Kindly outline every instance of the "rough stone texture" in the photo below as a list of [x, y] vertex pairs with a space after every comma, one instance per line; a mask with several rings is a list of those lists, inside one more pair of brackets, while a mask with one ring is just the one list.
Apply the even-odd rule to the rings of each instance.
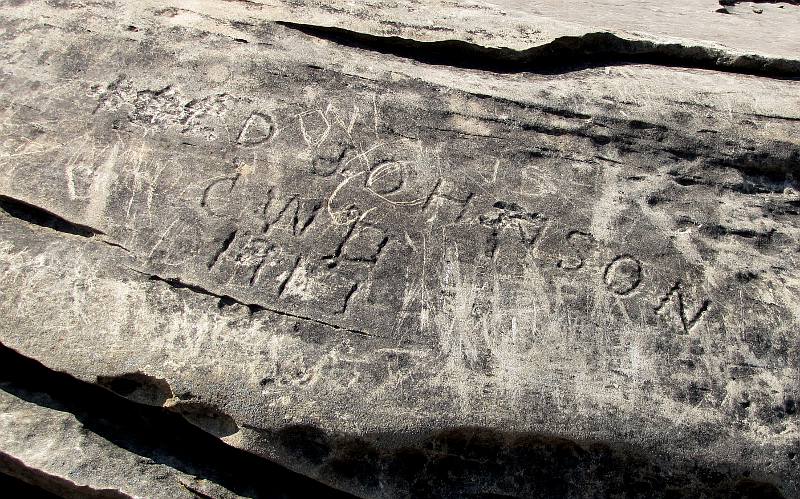
[[[797, 399], [800, 395], [798, 260], [800, 196], [795, 178], [800, 162], [800, 7], [791, 4], [735, 5], [720, 13], [716, 2], [584, 3], [567, 13], [556, 2], [459, 5], [442, 2], [293, 3], [209, 0], [120, 2], [14, 1], [0, 3], [0, 342], [12, 351], [73, 376], [77, 392], [103, 387], [169, 416], [175, 412], [224, 442], [360, 496], [782, 496], [800, 496]], [[80, 430], [74, 418], [4, 396], [3, 454], [51, 476], [72, 477], [81, 459], [57, 465], [22, 448], [25, 441], [58, 447]], [[137, 484], [123, 471], [136, 457], [126, 453], [109, 465], [102, 487], [124, 492]], [[64, 430], [21, 441], [22, 428], [35, 420]], [[187, 472], [170, 468], [166, 480], [177, 488]]]
[[[0, 393], [2, 450], [7, 459], [13, 457], [43, 474], [59, 477], [70, 477], [74, 480], [66, 489], [85, 487], [100, 496], [109, 491], [120, 491], [121, 495], [130, 490], [140, 492], [139, 496], [158, 497], [196, 497], [194, 490], [216, 497], [238, 497], [219, 487], [204, 487], [195, 483], [194, 478], [155, 463], [147, 462], [135, 453], [117, 451], [109, 444], [92, 433], [82, 432], [82, 426], [71, 413], [52, 410], [46, 407], [48, 400], [38, 400], [30, 402], [15, 398], [3, 391]], [[3, 463], [15, 471], [19, 465]], [[84, 497], [93, 494], [84, 488]], [[76, 470], [83, 471], [77, 476], [71, 477]]]
[[[2, 383], [0, 390], [0, 472], [39, 485], [39, 490], [10, 491], [11, 484], [0, 482], [4, 497], [38, 497], [43, 490], [64, 497], [142, 497], [185, 498], [208, 497], [226, 498], [243, 497], [340, 497], [337, 493], [309, 479], [285, 470], [254, 455], [228, 446], [212, 435], [190, 425], [179, 415], [121, 398], [102, 387], [88, 385], [64, 374], [54, 372], [3, 347], [0, 351]], [[118, 383], [114, 388], [120, 390], [126, 386]]]

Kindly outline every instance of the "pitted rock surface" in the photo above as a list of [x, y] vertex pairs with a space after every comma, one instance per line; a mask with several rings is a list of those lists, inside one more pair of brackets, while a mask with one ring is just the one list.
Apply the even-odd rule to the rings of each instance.
[[[798, 286], [800, 111], [797, 5], [765, 4], [759, 15], [736, 4], [722, 21], [741, 28], [741, 38], [717, 27], [703, 31], [704, 15], [716, 20], [716, 2], [686, 2], [703, 15], [682, 25], [686, 12], [658, 12], [645, 1], [629, 10], [609, 2], [587, 2], [586, 12], [560, 15], [555, 1], [533, 9], [514, 2], [461, 6], [431, 2], [366, 3], [360, 6], [210, 1], [194, 2], [5, 2], [2, 7], [0, 96], [0, 339], [7, 355], [36, 359], [43, 372], [70, 374], [78, 391], [102, 386], [136, 403], [178, 414], [225, 443], [341, 490], [361, 496], [707, 496], [800, 494], [798, 449]], [[56, 466], [23, 452], [13, 418], [36, 418], [64, 426], [63, 446], [77, 423], [20, 397], [10, 380], [3, 390], [2, 454], [48, 475], [70, 476], [69, 464]], [[166, 463], [170, 484], [183, 493], [189, 483], [209, 496], [248, 492]], [[74, 484], [134, 495], [171, 495], [125, 479], [126, 454], [108, 466], [109, 480]], [[621, 19], [651, 8], [655, 27], [623, 31]]]

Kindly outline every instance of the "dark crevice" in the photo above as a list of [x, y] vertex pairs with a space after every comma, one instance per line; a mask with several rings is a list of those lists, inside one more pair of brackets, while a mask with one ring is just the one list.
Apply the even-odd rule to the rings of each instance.
[[[148, 459], [220, 485], [237, 494], [253, 497], [350, 497], [338, 491], [258, 456], [230, 446], [185, 420], [182, 416], [167, 409], [139, 404], [121, 397], [102, 387], [78, 380], [67, 374], [54, 371], [0, 343], [0, 389], [23, 400], [48, 408], [73, 414], [82, 424], [85, 429], [104, 438], [113, 444]], [[2, 457], [0, 461], [0, 471], [36, 485], [63, 497], [124, 497], [115, 491], [98, 491], [98, 495], [92, 495], [92, 490], [54, 477], [61, 488], [52, 488], [49, 477], [42, 477], [40, 472], [26, 469], [21, 463]]]
[[119, 248], [129, 253], [130, 253], [130, 250], [122, 244], [104, 238], [99, 240], [101, 241], [101, 242], [109, 246]]
[[520, 50], [503, 47], [488, 47], [460, 40], [422, 41], [394, 36], [380, 36], [334, 27], [278, 21], [280, 25], [319, 38], [333, 41], [341, 45], [403, 57], [423, 63], [503, 73], [532, 72], [548, 74], [558, 74], [593, 67], [628, 64], [647, 64], [712, 70], [788, 79], [800, 77], [800, 61], [750, 54], [733, 54], [717, 48], [684, 45], [679, 43], [661, 43], [644, 40], [629, 40], [607, 32], [588, 33], [581, 36], [563, 36], [543, 45]]
[[739, 3], [770, 3], [774, 4], [777, 3], [784, 3], [792, 5], [800, 5], [800, 0], [719, 0], [719, 4], [725, 6], [733, 6]]
[[3, 497], [33, 499], [69, 498], [80, 499], [127, 499], [131, 497], [116, 490], [104, 489], [96, 489], [86, 486], [81, 486], [61, 477], [51, 475], [42, 471], [28, 466], [21, 461], [0, 451], [0, 487]]
[[13, 198], [5, 195], [0, 195], [0, 209], [12, 217], [31, 224], [51, 229], [60, 232], [78, 236], [90, 238], [96, 235], [105, 235], [102, 231], [88, 226], [72, 222], [56, 214], [45, 209], [18, 199]]
[[[0, 472], [0, 488], [7, 497], [16, 497], [30, 499], [58, 499], [59, 496], [55, 495], [40, 487], [27, 482], [17, 476], [13, 476]], [[6, 468], [2, 463], [6, 457], [0, 453], [0, 467]]]
[[4, 195], [0, 195], [0, 211], [14, 218], [33, 225], [50, 229], [62, 233], [87, 238], [93, 238], [97, 236], [96, 240], [104, 244], [130, 252], [128, 248], [121, 244], [108, 238], [103, 231], [89, 226], [70, 221], [50, 211], [27, 202]]
[[5, 477], [0, 482], [0, 489], [5, 497], [32, 499], [49, 499], [54, 498], [77, 499], [130, 499], [130, 496], [113, 489], [97, 489], [92, 487], [79, 485], [67, 479], [47, 473], [41, 470], [29, 467], [23, 462], [0, 451], [0, 476]]
[[228, 306], [239, 305], [247, 308], [251, 314], [262, 312], [266, 312], [299, 320], [306, 321], [321, 325], [339, 331], [353, 333], [361, 336], [378, 338], [382, 338], [364, 331], [343, 326], [320, 319], [270, 307], [263, 305], [246, 303], [228, 295], [215, 293], [198, 285], [187, 283], [176, 277], [164, 277], [128, 267], [126, 267], [133, 271], [146, 276], [150, 280], [164, 283], [175, 289], [185, 289], [203, 295], [219, 299], [219, 308], [221, 309]]

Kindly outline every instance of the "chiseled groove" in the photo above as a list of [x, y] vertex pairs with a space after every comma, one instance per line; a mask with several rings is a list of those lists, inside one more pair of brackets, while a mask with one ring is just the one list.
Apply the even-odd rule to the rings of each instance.
[[[187, 421], [183, 416], [164, 408], [140, 404], [124, 398], [98, 385], [77, 379], [67, 373], [56, 371], [0, 343], [0, 390], [32, 403], [72, 414], [78, 419], [86, 430], [104, 438], [114, 445], [140, 455], [145, 459], [163, 463], [184, 473], [213, 482], [237, 494], [249, 497], [285, 497], [289, 498], [320, 497], [351, 497], [316, 480], [289, 470], [267, 459], [231, 446]], [[0, 458], [0, 471], [6, 466], [13, 476], [24, 474], [25, 470], [15, 466], [8, 468], [9, 462]], [[72, 488], [67, 495], [62, 488], [60, 495], [71, 497], [89, 497]], [[48, 484], [34, 481], [39, 487]]]
[[589, 67], [634, 63], [705, 69], [762, 76], [781, 79], [792, 79], [800, 77], [800, 61], [754, 54], [739, 54], [712, 47], [627, 39], [608, 32], [595, 32], [577, 36], [562, 36], [542, 45], [520, 50], [503, 47], [489, 47], [461, 40], [422, 41], [403, 37], [374, 35], [336, 27], [306, 24], [286, 21], [276, 21], [280, 25], [315, 37], [332, 41], [342, 45], [403, 57], [423, 63], [503, 73], [534, 72], [550, 74], [559, 74]]
[[216, 293], [196, 284], [188, 283], [177, 277], [164, 277], [137, 269], [130, 267], [125, 267], [131, 270], [145, 276], [150, 280], [164, 283], [175, 289], [185, 289], [203, 295], [220, 299], [220, 306], [236, 304], [246, 307], [251, 313], [262, 312], [262, 311], [295, 319], [315, 323], [339, 331], [353, 333], [362, 336], [374, 338], [383, 338], [361, 330], [350, 328], [316, 318], [282, 310], [259, 304], [250, 304], [228, 295]]

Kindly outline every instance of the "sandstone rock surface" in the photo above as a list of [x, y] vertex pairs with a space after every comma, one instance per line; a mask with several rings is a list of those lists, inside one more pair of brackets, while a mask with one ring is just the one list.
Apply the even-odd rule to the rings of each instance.
[[[800, 238], [800, 6], [784, 3], [720, 5], [712, 1], [664, 2], [537, 2], [439, 2], [71, 1], [0, 1], [0, 340], [3, 358], [29, 367], [45, 381], [31, 388], [17, 369], [6, 369], [0, 394], [0, 454], [3, 471], [61, 494], [94, 491], [135, 496], [263, 496], [328, 486], [363, 497], [800, 496], [798, 401], [800, 394], [800, 274], [797, 267]], [[113, 439], [80, 419], [96, 417], [94, 392], [146, 412], [149, 423], [206, 443], [207, 459], [182, 454], [178, 443], [156, 464], [124, 407], [102, 416], [129, 438]], [[213, 453], [238, 452], [229, 462], [246, 470], [240, 476]]]

